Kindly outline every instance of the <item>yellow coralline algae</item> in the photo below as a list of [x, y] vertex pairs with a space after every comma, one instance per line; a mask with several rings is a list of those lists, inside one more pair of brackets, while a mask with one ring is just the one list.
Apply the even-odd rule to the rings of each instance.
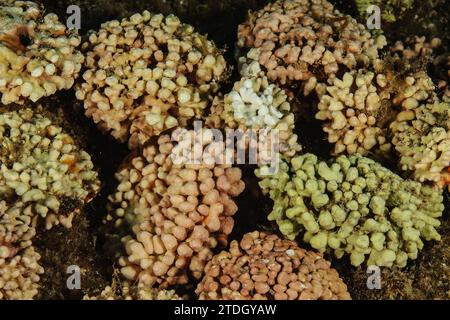
[[[234, 225], [233, 215], [237, 212], [237, 206], [234, 200], [244, 189], [240, 169], [227, 164], [220, 164], [201, 162], [197, 164], [185, 163], [177, 163], [178, 157], [172, 158], [181, 143], [172, 142], [169, 135], [161, 135], [156, 143], [145, 146], [143, 153], [128, 160], [116, 176], [119, 182], [116, 192], [109, 197], [111, 210], [107, 219], [113, 222], [115, 226], [123, 228], [131, 227], [132, 233], [122, 238], [126, 253], [118, 260], [122, 275], [129, 281], [136, 281], [142, 286], [157, 286], [164, 288], [169, 285], [186, 284], [190, 275], [199, 279], [204, 271], [204, 267], [213, 254], [212, 250], [220, 245], [225, 245]], [[202, 144], [200, 148], [208, 153], [213, 142], [208, 139], [208, 131], [204, 131], [201, 137]]]
[[159, 290], [154, 288], [133, 286], [126, 283], [121, 283], [119, 288], [115, 285], [105, 287], [99, 295], [95, 296], [87, 296], [87, 295], [82, 298], [85, 300], [182, 300], [182, 298], [177, 295], [174, 290]]

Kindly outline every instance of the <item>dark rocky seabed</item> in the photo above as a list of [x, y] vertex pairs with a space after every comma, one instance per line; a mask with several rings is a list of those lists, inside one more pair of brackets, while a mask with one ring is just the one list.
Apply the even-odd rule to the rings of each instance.
[[[126, 147], [99, 132], [91, 120], [84, 116], [82, 104], [75, 99], [74, 90], [68, 90], [41, 101], [44, 113], [69, 131], [92, 156], [95, 164], [99, 170], [102, 187], [100, 194], [86, 207], [85, 212], [76, 218], [73, 228], [68, 230], [58, 226], [47, 232], [41, 232], [35, 242], [42, 257], [41, 263], [46, 271], [42, 277], [39, 299], [79, 299], [85, 294], [97, 294], [110, 282], [114, 263], [103, 249], [105, 238], [101, 230], [108, 195], [115, 189], [114, 173], [128, 152]], [[177, 1], [163, 0], [123, 0], [119, 1], [103, 0], [42, 0], [48, 12], [56, 12], [63, 21], [67, 17], [66, 8], [72, 4], [79, 5], [82, 11], [82, 34], [86, 35], [89, 29], [97, 29], [102, 22], [125, 17], [146, 10], [167, 14], [172, 13], [180, 17], [182, 21], [194, 25], [200, 32], [205, 33], [221, 47], [226, 49], [226, 57], [233, 65], [237, 25], [245, 20], [248, 10], [258, 9], [268, 2], [267, 0], [184, 0]], [[333, 265], [341, 274], [348, 286], [353, 299], [450, 299], [450, 240], [449, 197], [446, 193], [446, 209], [440, 230], [442, 241], [434, 243], [427, 243], [416, 261], [411, 262], [403, 271], [382, 269], [382, 290], [368, 290], [366, 286], [367, 276], [365, 269], [352, 267], [346, 259], [339, 260], [333, 259]], [[238, 199], [239, 211], [235, 217], [235, 227], [231, 239], [238, 239], [245, 233], [258, 228], [277, 232], [276, 227], [267, 221], [266, 217], [271, 207], [270, 201], [262, 197], [251, 167], [244, 170], [247, 189]], [[393, 39], [400, 39], [407, 33], [435, 33], [448, 40], [448, 17], [437, 12], [430, 12], [428, 16], [437, 26], [433, 29], [420, 30], [411, 18], [390, 26], [386, 33]], [[326, 157], [329, 147], [324, 139], [320, 127], [306, 114], [304, 119], [297, 119], [297, 126], [302, 132], [302, 142], [304, 149]], [[79, 265], [82, 271], [82, 290], [66, 290], [66, 268], [70, 265]], [[348, 0], [333, 1], [339, 9], [354, 16], [355, 9]], [[191, 287], [179, 288], [179, 293], [193, 293], [196, 282], [192, 282]], [[222, 90], [228, 90], [237, 78], [236, 67], [233, 76]]]

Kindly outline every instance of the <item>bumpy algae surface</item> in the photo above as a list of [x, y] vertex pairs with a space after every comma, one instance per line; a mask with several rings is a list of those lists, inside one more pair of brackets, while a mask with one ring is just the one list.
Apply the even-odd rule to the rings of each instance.
[[346, 283], [349, 286], [351, 295], [360, 299], [400, 299], [404, 300], [419, 299], [450, 299], [450, 287], [449, 289], [450, 273], [449, 269], [450, 261], [450, 224], [448, 216], [440, 231], [443, 236], [440, 242], [429, 245], [428, 244], [416, 262], [403, 270], [382, 269], [381, 274], [381, 288], [371, 290], [367, 289], [367, 281], [368, 275], [363, 267], [351, 272], [343, 264], [336, 267]]
[[[42, 256], [41, 262], [46, 271], [41, 280], [40, 297], [50, 299], [78, 299], [85, 295], [98, 295], [105, 287], [112, 274], [112, 263], [103, 249], [104, 239], [100, 231], [106, 210], [107, 196], [115, 190], [114, 173], [128, 152], [126, 146], [118, 143], [111, 137], [100, 134], [91, 121], [83, 115], [83, 106], [76, 99], [73, 91], [61, 91], [54, 96], [42, 99], [43, 113], [71, 134], [92, 157], [102, 184], [101, 192], [74, 221], [74, 226], [70, 231], [57, 226], [36, 240], [36, 246]], [[237, 26], [245, 20], [247, 11], [260, 8], [270, 1], [264, 0], [228, 0], [222, 1], [212, 0], [156, 1], [132, 0], [113, 1], [63, 0], [56, 1], [42, 0], [48, 12], [55, 12], [63, 21], [67, 16], [66, 10], [69, 5], [79, 5], [82, 11], [82, 36], [90, 29], [98, 29], [101, 23], [109, 20], [122, 18], [144, 10], [176, 15], [184, 22], [194, 25], [199, 32], [206, 33], [218, 46], [227, 48], [225, 55], [227, 61], [233, 62]], [[353, 299], [392, 299], [396, 298], [411, 299], [449, 299], [450, 226], [448, 205], [441, 219], [442, 225], [438, 230], [442, 237], [441, 241], [426, 244], [416, 260], [409, 263], [403, 271], [382, 269], [382, 290], [369, 290], [366, 285], [367, 275], [365, 268], [354, 269], [348, 259], [334, 260], [332, 265], [342, 276]], [[245, 233], [258, 229], [280, 234], [275, 223], [267, 221], [266, 217], [272, 209], [273, 203], [263, 195], [258, 186], [258, 179], [253, 175], [254, 168], [246, 167], [243, 171], [243, 179], [248, 187], [236, 200], [239, 210], [235, 217], [239, 221], [230, 235], [230, 240], [239, 240]], [[328, 158], [330, 148], [314, 115], [305, 113], [300, 115], [297, 129], [302, 128], [299, 138], [305, 152], [312, 152], [323, 158]], [[437, 15], [440, 5], [428, 16], [435, 17], [434, 24], [427, 23], [424, 14], [420, 16], [420, 32], [448, 36], [448, 25], [445, 14]], [[417, 28], [414, 12], [408, 11], [401, 20], [389, 25], [389, 34], [396, 40], [401, 38], [400, 33], [415, 32]], [[81, 290], [66, 290], [67, 269], [68, 265], [79, 265], [82, 271]], [[332, 2], [345, 13], [356, 16], [358, 10], [352, 1], [337, 0]], [[229, 92], [234, 82], [239, 80], [235, 63], [233, 76], [223, 88], [223, 92]], [[294, 100], [292, 108], [315, 103], [312, 99]], [[194, 287], [187, 289], [189, 294], [193, 294]], [[394, 166], [384, 163], [392, 170]]]

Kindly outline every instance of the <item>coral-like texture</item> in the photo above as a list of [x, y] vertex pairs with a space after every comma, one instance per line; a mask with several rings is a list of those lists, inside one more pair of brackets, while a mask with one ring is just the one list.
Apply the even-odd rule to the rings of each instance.
[[436, 49], [442, 45], [442, 40], [436, 37], [432, 38], [429, 42], [425, 36], [419, 37], [418, 35], [413, 37], [409, 37], [402, 41], [398, 41], [390, 48], [391, 52], [398, 53], [402, 57], [411, 60], [418, 57], [424, 57], [432, 55]]
[[6, 201], [0, 201], [0, 246], [4, 246], [11, 250], [11, 253], [16, 252], [18, 248], [25, 248], [31, 245], [31, 240], [36, 233], [35, 229], [32, 222], [34, 214], [33, 215], [32, 205], [24, 206], [24, 203], [16, 203], [12, 206], [7, 205]]
[[[390, 144], [387, 140], [387, 134], [386, 129], [377, 126], [377, 119], [382, 107], [382, 102], [373, 81], [375, 76], [373, 72], [361, 72], [346, 73], [341, 80], [336, 78], [331, 85], [327, 87], [327, 93], [322, 96], [318, 106], [318, 111], [315, 118], [326, 122], [323, 126], [323, 130], [327, 133], [329, 142], [334, 144], [334, 153], [339, 154], [344, 152], [348, 154], [358, 153], [365, 154], [370, 150], [377, 146], [386, 153], [390, 148]], [[386, 79], [383, 75], [378, 75], [376, 84], [383, 86], [387, 84]]]
[[205, 275], [195, 291], [202, 300], [283, 300], [326, 299], [351, 299], [346, 286], [340, 278], [336, 270], [330, 267], [330, 263], [323, 258], [321, 254], [299, 248], [293, 241], [279, 239], [276, 235], [256, 231], [244, 235], [241, 241], [232, 241], [229, 251], [223, 251], [212, 259], [205, 268]]
[[444, 100], [449, 101], [450, 101], [450, 52], [447, 52], [447, 53], [437, 57], [434, 61], [435, 68], [441, 71], [440, 74], [441, 76], [439, 80], [438, 87], [441, 92], [442, 90], [442, 96]]
[[[271, 157], [271, 151], [279, 152], [284, 156], [288, 158], [293, 156], [296, 152], [300, 151], [301, 147], [297, 141], [297, 136], [294, 132], [294, 114], [293, 114], [285, 92], [274, 84], [270, 84], [267, 77], [257, 77], [249, 78], [243, 77], [241, 80], [235, 83], [232, 91], [225, 95], [222, 102], [218, 97], [214, 102], [211, 113], [207, 121], [212, 127], [239, 130], [243, 133], [247, 133], [252, 132], [258, 135], [259, 140], [258, 156], [261, 163], [268, 161], [267, 156]], [[276, 133], [277, 136], [270, 137], [270, 133]], [[272, 143], [271, 138], [279, 140]], [[265, 156], [265, 152], [269, 153]]]
[[[381, 286], [380, 290], [374, 290], [372, 285], [368, 287], [368, 269], [364, 267], [356, 268], [349, 268], [344, 264], [335, 267], [348, 287], [353, 299], [370, 300], [445, 300], [449, 299], [449, 291], [450, 275], [449, 271], [450, 251], [450, 219], [443, 219], [440, 231], [442, 238], [440, 242], [427, 247], [427, 249], [422, 251], [417, 260], [407, 268], [403, 269], [393, 268], [381, 268], [380, 274]], [[371, 284], [377, 284], [372, 281]]]
[[374, 40], [364, 26], [357, 23], [355, 19], [334, 9], [332, 5], [325, 0], [280, 0], [268, 5], [264, 8], [251, 14], [246, 22], [240, 25], [238, 31], [238, 45], [243, 49], [249, 49], [245, 57], [241, 58], [242, 70], [243, 75], [263, 73], [271, 80], [281, 85], [290, 84], [302, 85], [303, 92], [306, 96], [313, 90], [318, 82], [325, 82], [334, 78], [339, 71], [345, 71], [368, 65], [374, 59], [378, 56], [378, 48], [385, 44], [384, 36]]
[[5, 201], [0, 201], [0, 300], [7, 299], [13, 300], [24, 299], [32, 299], [38, 292], [38, 288], [39, 274], [43, 274], [43, 268], [38, 264], [40, 256], [31, 245], [31, 240], [36, 233], [33, 221], [32, 222], [33, 214], [31, 205], [26, 206], [22, 203], [17, 203], [9, 207]]
[[[142, 155], [129, 160], [116, 176], [119, 182], [116, 193], [110, 196], [112, 212], [107, 220], [113, 220], [116, 226], [131, 226], [133, 234], [122, 238], [127, 253], [118, 260], [123, 276], [130, 281], [138, 281], [140, 285], [164, 287], [168, 285], [187, 283], [189, 273], [196, 278], [201, 277], [207, 262], [213, 255], [211, 250], [218, 245], [227, 243], [227, 235], [231, 233], [234, 224], [233, 215], [237, 212], [237, 207], [233, 199], [243, 191], [245, 185], [241, 179], [241, 170], [226, 164], [218, 164], [209, 161], [208, 153], [223, 147], [223, 143], [216, 144], [210, 140], [208, 131], [203, 131], [194, 149], [202, 153], [202, 159], [196, 164], [180, 157], [185, 141], [172, 142], [170, 136], [162, 135], [156, 144], [146, 145]], [[193, 131], [185, 131], [190, 138], [195, 135]]]
[[391, 128], [393, 135], [392, 141], [399, 156], [401, 169], [412, 172], [415, 179], [419, 181], [431, 181], [446, 184], [448, 177], [448, 169], [450, 165], [450, 103], [441, 102], [437, 102], [432, 104], [425, 104], [411, 110], [405, 110], [398, 114], [396, 121], [391, 124]]
[[74, 216], [84, 205], [91, 200], [99, 190], [99, 181], [89, 154], [77, 147], [73, 139], [59, 127], [52, 124], [49, 119], [28, 109], [19, 111], [5, 112], [0, 115], [0, 200], [5, 200], [9, 207], [19, 202], [23, 204], [24, 208], [30, 206], [31, 214], [27, 213], [28, 207], [23, 213], [29, 216], [38, 215], [45, 218], [47, 230], [60, 223], [69, 228]]
[[330, 163], [319, 161], [315, 155], [306, 154], [292, 159], [290, 163], [283, 163], [278, 173], [272, 176], [264, 176], [260, 184], [264, 192], [269, 194], [274, 202], [274, 207], [268, 219], [276, 221], [282, 233], [292, 239], [302, 232], [303, 240], [321, 252], [333, 251], [336, 257], [340, 258], [346, 253], [350, 255], [351, 264], [357, 266], [366, 261], [368, 265], [405, 267], [408, 259], [416, 259], [419, 250], [423, 248], [423, 240], [441, 240], [436, 228], [440, 225], [439, 219], [444, 209], [442, 192], [412, 180], [404, 180], [372, 160], [358, 155], [350, 156], [340, 156]]
[[128, 141], [129, 148], [135, 148], [141, 145], [151, 137], [158, 135], [165, 130], [178, 126], [185, 126], [189, 120], [203, 116], [210, 100], [210, 95], [217, 91], [219, 82], [226, 76], [226, 62], [217, 47], [204, 36], [195, 32], [192, 26], [181, 23], [179, 19], [172, 15], [165, 17], [160, 14], [155, 14], [145, 11], [120, 21], [111, 21], [103, 24], [99, 31], [90, 35], [88, 41], [82, 45], [87, 55], [85, 66], [86, 70], [83, 76], [84, 82], [77, 89], [77, 98], [84, 101], [87, 116], [92, 118], [104, 132], [109, 132], [121, 142]]
[[419, 59], [429, 60], [429, 62], [433, 76], [437, 79], [437, 85], [439, 96], [448, 99], [450, 98], [450, 53], [443, 48], [441, 39], [436, 37], [429, 39], [424, 36], [421, 37], [417, 36], [407, 38], [403, 41], [397, 41], [394, 46], [391, 47], [391, 51], [396, 54], [405, 59], [413, 61]]
[[80, 44], [82, 38], [74, 31], [67, 30], [66, 26], [58, 20], [57, 16], [51, 13], [44, 16], [44, 10], [34, 2], [26, 1], [8, 1], [0, 5], [0, 91], [3, 104], [16, 103], [23, 103], [28, 99], [34, 102], [43, 97], [52, 95], [59, 90], [71, 88], [80, 71], [84, 57], [77, 48]]
[[38, 282], [40, 278], [39, 275], [43, 273], [43, 268], [38, 264], [40, 256], [34, 249], [33, 247], [29, 247], [14, 254], [10, 255], [9, 250], [0, 244], [0, 300], [4, 299], [13, 300], [32, 299], [38, 292]]
[[86, 296], [82, 298], [85, 300], [182, 300], [182, 298], [177, 295], [174, 290], [159, 290], [152, 288], [139, 288], [136, 286], [131, 286], [126, 283], [125, 284], [121, 284], [120, 288], [115, 288], [115, 286], [107, 286], [99, 295], [95, 296]]
[[[336, 78], [332, 80], [330, 85], [320, 87], [318, 91], [320, 100], [315, 118], [324, 121], [323, 129], [327, 134], [329, 142], [334, 144], [334, 154], [344, 153], [349, 154], [359, 153], [363, 155], [373, 151], [386, 155], [391, 148], [392, 143], [389, 137], [389, 125], [400, 111], [415, 108], [422, 102], [431, 101], [435, 98], [433, 81], [424, 71], [414, 70], [409, 66], [405, 66], [399, 58], [390, 56], [384, 60], [380, 60], [375, 63], [375, 72], [367, 71], [363, 69], [345, 73], [342, 79]], [[404, 66], [404, 74], [400, 76], [393, 70], [397, 65]]]

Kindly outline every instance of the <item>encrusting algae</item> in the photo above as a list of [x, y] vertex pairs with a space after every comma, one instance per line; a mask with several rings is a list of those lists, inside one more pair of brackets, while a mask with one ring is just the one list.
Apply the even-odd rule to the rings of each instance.
[[[248, 151], [250, 147], [257, 149], [258, 153], [257, 163], [260, 165], [269, 162], [275, 151], [285, 157], [291, 157], [301, 150], [301, 145], [297, 142], [298, 138], [294, 131], [295, 117], [293, 113], [285, 91], [273, 84], [270, 84], [267, 77], [242, 77], [239, 81], [234, 84], [233, 89], [222, 98], [218, 97], [214, 100], [211, 108], [211, 112], [206, 121], [209, 126], [223, 130], [226, 132], [234, 130], [249, 138], [251, 133], [258, 135], [259, 141], [246, 141], [244, 147]], [[270, 135], [271, 132], [277, 134], [272, 137]], [[258, 143], [258, 146], [252, 144]]]
[[77, 87], [76, 97], [84, 101], [85, 113], [97, 123], [102, 131], [109, 132], [120, 142], [127, 142], [131, 150], [141, 146], [150, 138], [177, 126], [186, 126], [190, 120], [203, 117], [206, 113], [211, 97], [219, 88], [219, 83], [227, 77], [227, 68], [226, 63], [219, 49], [204, 36], [196, 32], [192, 26], [183, 23], [173, 15], [165, 16], [144, 11], [121, 21], [114, 20], [103, 24], [98, 32], [90, 34], [88, 41], [83, 44], [83, 50], [86, 54], [85, 71], [83, 75], [83, 83]]
[[59, 90], [71, 88], [80, 71], [84, 58], [83, 54], [77, 49], [81, 42], [81, 38], [76, 31], [68, 30], [64, 24], [60, 22], [56, 14], [51, 13], [44, 15], [43, 9], [36, 3], [29, 1], [1, 1], [0, 6], [0, 85], [1, 103], [6, 104], [15, 103], [22, 104], [28, 100], [35, 102], [42, 98], [55, 94]]
[[241, 71], [243, 75], [263, 74], [275, 83], [288, 88], [293, 86], [300, 88], [305, 96], [309, 95], [316, 88], [317, 84], [326, 83], [334, 79], [339, 72], [367, 66], [378, 57], [378, 50], [386, 44], [384, 36], [374, 39], [364, 26], [351, 17], [340, 12], [329, 2], [325, 0], [316, 1], [304, 0], [284, 0], [269, 4], [264, 8], [251, 14], [246, 22], [240, 25], [238, 31], [238, 46], [242, 49], [244, 56], [240, 57]]
[[[177, 144], [171, 141], [169, 135], [162, 135], [155, 145], [151, 144], [144, 147], [142, 155], [130, 159], [118, 172], [116, 176], [119, 181], [117, 191], [110, 196], [111, 214], [106, 218], [118, 227], [130, 226], [133, 232], [122, 239], [126, 254], [119, 259], [122, 275], [130, 281], [135, 281], [144, 286], [159, 286], [163, 288], [170, 285], [187, 283], [189, 274], [198, 279], [203, 273], [205, 264], [212, 256], [212, 249], [227, 244], [227, 238], [234, 226], [233, 216], [237, 210], [237, 206], [233, 199], [243, 191], [244, 187], [240, 169], [226, 164], [219, 165], [208, 161], [192, 165], [189, 161], [178, 163], [179, 157], [172, 158], [179, 148], [183, 148], [183, 141]], [[204, 131], [203, 136], [198, 139], [204, 144], [200, 146], [206, 153], [213, 142], [208, 139], [208, 131]], [[193, 131], [187, 131], [187, 135], [193, 135]]]
[[47, 230], [54, 226], [60, 224], [67, 228], [71, 227], [75, 215], [79, 213], [86, 203], [90, 202], [100, 189], [100, 184], [89, 155], [84, 151], [79, 149], [72, 138], [47, 118], [29, 109], [0, 113], [0, 136], [1, 140], [0, 159], [0, 299], [31, 299], [37, 294], [39, 275], [45, 270], [38, 264], [40, 257], [32, 244], [38, 223], [42, 219]]

